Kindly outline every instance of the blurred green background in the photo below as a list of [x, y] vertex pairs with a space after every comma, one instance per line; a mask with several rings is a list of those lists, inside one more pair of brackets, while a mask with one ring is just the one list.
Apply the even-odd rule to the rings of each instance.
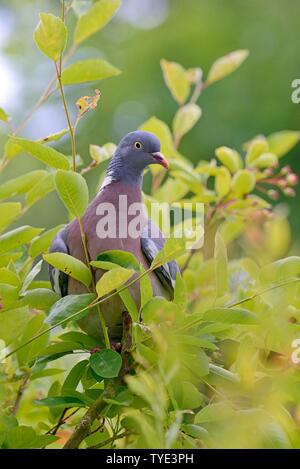
[[[85, 161], [89, 161], [89, 143], [102, 145], [108, 141], [116, 142], [126, 133], [135, 129], [153, 114], [171, 124], [176, 106], [164, 84], [159, 62], [161, 58], [180, 62], [186, 67], [202, 66], [205, 76], [213, 60], [235, 49], [248, 48], [251, 55], [237, 72], [206, 90], [199, 102], [204, 114], [197, 126], [183, 141], [182, 153], [194, 162], [213, 157], [215, 147], [223, 145], [239, 148], [242, 143], [260, 133], [267, 134], [281, 129], [300, 129], [300, 106], [291, 102], [291, 82], [300, 76], [299, 32], [300, 2], [289, 0], [125, 0], [117, 16], [107, 27], [84, 44], [73, 58], [103, 57], [122, 70], [122, 76], [87, 86], [73, 87], [67, 90], [68, 103], [74, 118], [76, 114], [75, 102], [80, 96], [93, 94], [96, 87], [104, 94], [97, 110], [89, 115], [80, 125], [77, 141], [77, 150]], [[34, 43], [32, 33], [38, 22], [38, 12], [43, 11], [60, 12], [60, 0], [43, 1], [23, 0], [0, 0], [0, 104], [13, 118], [13, 124], [17, 125], [39, 97], [53, 73], [53, 66], [38, 50]], [[66, 127], [63, 109], [58, 96], [53, 96], [35, 115], [21, 135], [31, 138], [39, 138]], [[55, 194], [51, 194], [23, 217], [23, 222], [43, 227], [50, 227], [65, 221], [65, 213]], [[25, 155], [16, 158], [1, 176], [1, 181], [40, 166], [39, 162]], [[288, 200], [294, 240], [299, 239], [300, 219], [298, 209], [300, 198], [299, 193], [296, 199]], [[285, 160], [299, 174], [299, 144]], [[96, 186], [100, 168], [87, 177], [92, 189]], [[0, 142], [2, 148], [6, 139], [6, 128], [1, 123]], [[67, 138], [60, 144], [59, 149], [70, 152], [69, 142]], [[90, 4], [90, 0], [76, 1], [78, 9]], [[76, 22], [72, 12], [68, 21]]]

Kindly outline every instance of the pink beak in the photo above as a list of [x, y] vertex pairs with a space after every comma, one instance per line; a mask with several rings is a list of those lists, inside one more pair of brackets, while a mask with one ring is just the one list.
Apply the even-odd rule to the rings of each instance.
[[156, 153], [152, 153], [153, 158], [155, 159], [157, 163], [163, 166], [164, 168], [169, 169], [169, 163], [161, 152], [154, 152]]

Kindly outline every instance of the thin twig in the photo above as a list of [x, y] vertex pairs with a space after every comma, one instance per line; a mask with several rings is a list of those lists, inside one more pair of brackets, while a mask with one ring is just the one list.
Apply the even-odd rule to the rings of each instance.
[[49, 430], [48, 431], [46, 434], [48, 434], [55, 435], [59, 429], [63, 424], [67, 422], [67, 420], [77, 413], [79, 410], [79, 408], [78, 408], [73, 411], [67, 416], [65, 416], [65, 414], [69, 409], [67, 408], [66, 410], [65, 408], [57, 424]]
[[76, 148], [75, 137], [67, 105], [64, 89], [62, 82], [61, 73], [58, 67], [56, 61], [55, 63], [55, 67], [58, 81], [61, 95], [65, 112], [66, 117], [69, 129], [70, 136], [71, 138], [72, 151], [73, 169], [75, 173], [76, 171]]
[[127, 431], [124, 431], [124, 432], [118, 435], [115, 435], [97, 444], [86, 448], [87, 449], [99, 449], [119, 439], [121, 439], [125, 437], [130, 435], [131, 434]]

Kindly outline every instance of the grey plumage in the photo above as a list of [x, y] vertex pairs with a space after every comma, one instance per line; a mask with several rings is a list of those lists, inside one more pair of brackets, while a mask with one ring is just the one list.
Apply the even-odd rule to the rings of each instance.
[[[97, 207], [101, 204], [108, 202], [118, 209], [119, 195], [127, 195], [128, 205], [135, 203], [141, 203], [142, 199], [141, 189], [142, 185], [143, 170], [150, 164], [158, 164], [167, 167], [167, 163], [160, 151], [160, 142], [152, 133], [137, 131], [126, 135], [121, 141], [109, 165], [104, 183], [96, 197], [90, 204], [82, 220], [83, 225], [86, 236], [88, 252], [91, 260], [95, 260], [100, 253], [109, 250], [122, 250], [132, 252], [143, 266], [147, 269], [155, 256], [162, 248], [165, 241], [161, 232], [145, 215], [142, 219], [142, 225], [143, 229], [140, 237], [136, 239], [129, 236], [123, 238], [106, 238], [100, 239], [97, 235], [97, 224], [99, 220], [97, 213]], [[77, 219], [73, 221], [59, 232], [53, 241], [50, 250], [52, 252], [65, 252], [86, 263]], [[172, 298], [176, 275], [179, 270], [176, 262], [169, 262], [150, 275], [154, 295], [164, 296], [168, 298]], [[109, 301], [104, 302], [101, 306], [111, 338], [119, 338], [122, 312], [125, 308], [118, 294]], [[60, 295], [85, 293], [86, 289], [82, 284], [49, 266], [51, 284], [55, 290], [60, 289]], [[97, 312], [92, 310], [89, 315], [79, 322], [81, 328], [91, 335], [102, 338], [102, 332]], [[140, 301], [139, 285], [135, 284], [130, 289], [132, 295], [138, 306]], [[97, 268], [95, 272], [95, 281], [97, 281], [105, 272]]]

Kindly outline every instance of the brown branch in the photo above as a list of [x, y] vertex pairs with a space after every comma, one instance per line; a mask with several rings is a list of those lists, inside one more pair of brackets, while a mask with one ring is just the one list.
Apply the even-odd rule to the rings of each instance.
[[101, 395], [91, 406], [87, 411], [73, 433], [64, 446], [63, 449], [78, 449], [83, 440], [87, 437], [90, 432], [93, 422], [98, 418], [100, 418], [107, 405], [106, 399], [115, 397], [119, 386], [122, 382], [122, 379], [128, 370], [128, 360], [132, 344], [132, 322], [129, 314], [127, 311], [123, 313], [123, 326], [122, 349], [121, 356], [122, 354], [122, 367], [118, 377], [107, 381], [106, 387]]
[[18, 411], [20, 404], [22, 398], [27, 385], [29, 380], [30, 376], [28, 373], [23, 380], [18, 390], [15, 402], [13, 406], [13, 409], [12, 412], [15, 416]]

